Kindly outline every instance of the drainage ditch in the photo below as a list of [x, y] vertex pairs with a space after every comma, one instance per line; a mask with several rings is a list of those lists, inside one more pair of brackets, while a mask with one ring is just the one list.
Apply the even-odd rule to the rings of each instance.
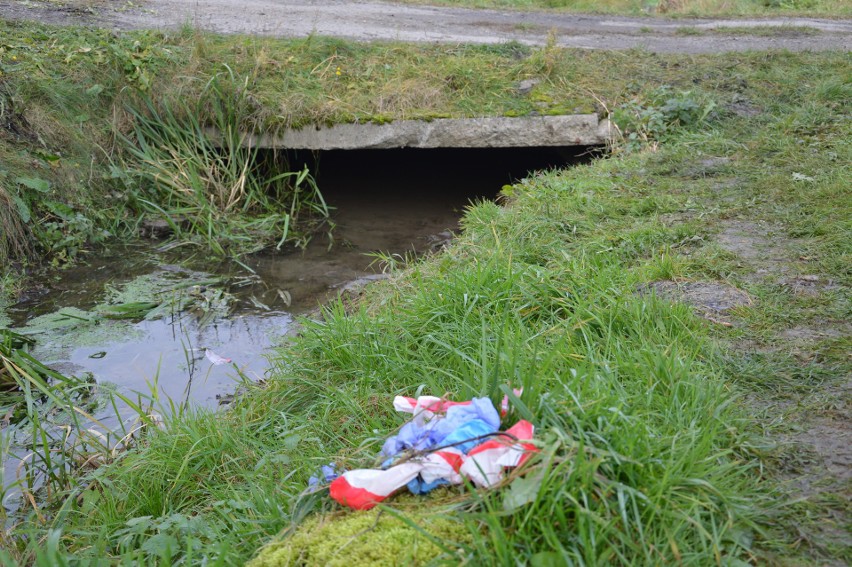
[[[31, 352], [39, 360], [66, 375], [87, 376], [93, 387], [86, 409], [105, 426], [116, 429], [136, 416], [126, 404], [112, 405], [110, 394], [159, 396], [161, 407], [155, 411], [166, 412], [171, 399], [178, 405], [214, 408], [228, 398], [242, 380], [263, 380], [270, 366], [265, 354], [294, 330], [294, 318], [309, 312], [344, 290], [383, 277], [376, 255], [422, 254], [439, 248], [450, 239], [466, 206], [478, 200], [495, 198], [502, 186], [523, 178], [533, 171], [571, 165], [592, 159], [592, 148], [539, 148], [338, 150], [318, 151], [275, 151], [294, 168], [308, 165], [317, 175], [318, 184], [333, 213], [335, 228], [331, 237], [319, 233], [304, 250], [259, 253], [243, 259], [241, 263], [222, 261], [182, 246], [165, 252], [160, 241], [149, 241], [98, 252], [74, 268], [44, 274], [22, 301], [6, 310], [12, 329], [36, 339]], [[15, 481], [22, 458], [33, 449], [27, 447], [27, 435], [8, 422], [2, 433], [11, 444], [4, 456], [5, 484]], [[158, 301], [156, 317], [148, 312], [125, 318], [108, 316], [124, 305]], [[9, 490], [2, 503], [11, 511], [19, 506], [20, 491]], [[62, 438], [61, 424], [56, 424], [58, 438]]]

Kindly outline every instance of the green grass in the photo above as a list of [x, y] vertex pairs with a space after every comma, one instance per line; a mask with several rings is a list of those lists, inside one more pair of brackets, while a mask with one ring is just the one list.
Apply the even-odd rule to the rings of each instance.
[[[503, 514], [502, 493], [480, 496], [462, 516], [474, 540], [463, 552], [475, 562], [522, 560], [551, 553], [585, 562], [681, 561], [699, 564], [714, 556], [737, 557], [749, 554], [742, 535], [754, 529], [754, 482], [748, 455], [736, 456], [744, 434], [739, 417], [724, 402], [731, 396], [710, 360], [705, 332], [687, 309], [637, 296], [635, 282], [618, 254], [585, 256], [571, 235], [558, 227], [565, 215], [585, 209], [585, 194], [569, 190], [556, 173], [542, 180], [507, 210], [485, 203], [468, 213], [464, 241], [434, 263], [417, 266], [383, 294], [388, 305], [372, 312], [365, 306], [348, 315], [340, 305], [330, 308], [322, 322], [309, 325], [300, 341], [282, 359], [277, 380], [224, 416], [199, 413], [174, 422], [167, 433], [152, 436], [147, 452], [127, 456], [94, 492], [98, 504], [83, 509], [70, 500], [54, 519], [77, 554], [93, 543], [98, 554], [138, 553], [154, 560], [152, 537], [168, 532], [175, 558], [195, 552], [237, 563], [251, 556], [260, 538], [289, 525], [308, 473], [334, 456], [350, 465], [367, 463], [384, 433], [400, 423], [388, 406], [393, 393], [412, 393], [419, 385], [429, 392], [452, 392], [455, 397], [502, 396], [501, 384], [524, 387], [524, 408], [515, 415], [535, 419], [544, 451], [530, 468], [543, 475], [537, 499], [513, 513]], [[194, 518], [197, 530], [167, 530], [159, 526], [177, 513]], [[663, 230], [653, 238], [663, 241], [669, 237]]]
[[805, 26], [781, 25], [782, 26], [770, 25], [760, 25], [758, 26], [721, 26], [710, 28], [700, 28], [692, 26], [688, 26], [680, 27], [675, 30], [676, 35], [685, 36], [702, 36], [707, 34], [724, 35], [738, 35], [766, 37], [804, 37], [817, 35], [822, 32], [816, 28]]
[[[771, 448], [791, 423], [807, 429], [812, 419], [834, 420], [830, 393], [849, 372], [848, 335], [797, 345], [783, 334], [792, 327], [837, 328], [849, 317], [851, 203], [847, 180], [852, 156], [847, 53], [759, 53], [689, 56], [498, 47], [359, 45], [319, 38], [285, 41], [184, 34], [175, 38], [130, 34], [143, 44], [131, 52], [159, 54], [135, 68], [122, 65], [116, 83], [163, 81], [160, 102], [197, 91], [227, 64], [258, 104], [240, 113], [241, 125], [278, 127], [305, 122], [527, 112], [541, 103], [552, 109], [596, 98], [617, 116], [623, 136], [608, 158], [568, 170], [543, 173], [505, 191], [504, 204], [472, 204], [463, 220], [464, 232], [445, 252], [397, 271], [356, 305], [334, 303], [277, 357], [276, 371], [264, 387], [254, 388], [228, 412], [184, 411], [144, 439], [144, 446], [81, 478], [58, 507], [19, 519], [0, 554], [7, 563], [80, 561], [152, 564], [244, 564], [271, 540], [274, 548], [333, 554], [328, 541], [358, 534], [358, 549], [376, 548], [386, 531], [362, 528], [357, 514], [338, 510], [323, 494], [305, 494], [308, 479], [321, 465], [370, 466], [383, 439], [402, 423], [389, 406], [395, 393], [503, 397], [506, 386], [525, 388], [507, 423], [522, 416], [534, 421], [542, 450], [525, 473], [504, 490], [480, 493], [464, 488], [442, 491], [423, 503], [453, 527], [434, 531], [441, 544], [409, 562], [493, 564], [652, 564], [823, 563], [849, 552], [831, 533], [846, 488], [832, 482], [797, 501], [781, 479], [811, 475], [802, 447]], [[737, 286], [754, 300], [726, 314], [731, 326], [702, 320], [690, 307], [641, 292], [642, 285], [662, 278]], [[737, 255], [719, 239], [735, 223], [773, 226], [771, 239], [756, 230], [748, 243], [762, 254]], [[52, 113], [45, 82], [38, 96], [18, 98], [47, 125]], [[796, 290], [789, 278], [814, 273], [826, 285], [813, 296]], [[3, 139], [0, 150], [30, 160], [39, 144]], [[544, 79], [534, 99], [521, 97], [511, 89], [516, 80], [532, 77]], [[66, 164], [39, 171], [55, 192]], [[62, 78], [57, 61], [78, 51], [66, 48], [41, 64]], [[385, 514], [405, 517], [409, 501], [391, 500]], [[108, 37], [75, 33], [84, 41], [99, 37], [96, 52], [110, 53]], [[791, 402], [795, 408], [774, 422], [768, 409]], [[400, 94], [391, 107], [381, 107], [381, 92]], [[69, 41], [70, 31], [36, 28]], [[528, 494], [522, 505], [505, 496], [513, 492]], [[36, 87], [18, 77], [18, 93]], [[427, 87], [441, 96], [416, 98]]]

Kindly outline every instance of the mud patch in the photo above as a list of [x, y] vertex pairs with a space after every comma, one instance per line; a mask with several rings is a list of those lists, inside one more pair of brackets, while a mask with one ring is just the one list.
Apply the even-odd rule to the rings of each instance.
[[[838, 481], [844, 483], [852, 480], [852, 428], [848, 421], [844, 423], [833, 420], [820, 419], [809, 425], [807, 430], [793, 437], [791, 441], [800, 446], [813, 450], [821, 458], [811, 472], [819, 478], [829, 475]], [[813, 480], [806, 478], [802, 481], [812, 481]]]
[[[712, 190], [716, 192], [724, 192], [736, 189], [742, 184], [741, 180], [737, 178], [723, 178], [714, 181], [710, 188]], [[724, 198], [727, 202], [732, 202], [735, 200], [735, 196], [731, 195]]]
[[738, 116], [746, 118], [751, 118], [759, 115], [763, 112], [759, 107], [755, 106], [749, 99], [742, 97], [736, 97], [733, 102], [725, 106], [725, 109]]
[[717, 241], [722, 248], [746, 260], [756, 260], [764, 257], [766, 253], [776, 242], [772, 236], [774, 232], [769, 226], [747, 221], [729, 221], [718, 236]]
[[709, 177], [713, 177], [725, 174], [730, 173], [732, 161], [730, 157], [711, 157], [700, 160], [684, 172], [686, 176], [693, 179], [701, 179]]
[[658, 295], [671, 301], [683, 302], [694, 307], [699, 315], [711, 321], [728, 325], [732, 324], [725, 317], [728, 311], [736, 307], [751, 305], [753, 301], [747, 293], [732, 286], [714, 282], [691, 282], [685, 283], [668, 280], [647, 283], [640, 291], [644, 293], [652, 291]]
[[781, 332], [779, 336], [784, 339], [791, 341], [803, 342], [818, 341], [829, 339], [840, 338], [849, 335], [852, 330], [848, 328], [842, 329], [830, 326], [830, 323], [826, 323], [826, 326], [819, 328], [804, 327], [804, 326], [789, 328]]
[[724, 224], [722, 230], [716, 237], [716, 241], [722, 249], [737, 256], [753, 269], [756, 279], [763, 279], [769, 276], [785, 274], [790, 271], [791, 254], [787, 251], [791, 248], [792, 241], [784, 236], [781, 226], [759, 222], [739, 220], [731, 220]]
[[793, 277], [783, 278], [779, 283], [787, 288], [795, 294], [813, 297], [817, 297], [826, 292], [830, 292], [840, 290], [841, 286], [830, 280], [821, 277], [817, 275], [800, 275]]
[[[847, 523], [848, 508], [852, 501], [849, 490], [852, 482], [852, 381], [847, 377], [841, 384], [829, 386], [818, 394], [821, 398], [827, 397], [831, 400], [819, 415], [813, 415], [800, 425], [801, 429], [781, 436], [781, 442], [788, 447], [788, 469], [784, 474], [793, 497], [798, 499], [803, 498], [822, 506], [829, 521], [822, 521], [812, 537], [835, 546], [852, 547], [852, 535], [841, 527]], [[823, 500], [821, 496], [835, 494], [839, 500]], [[814, 410], [802, 408], [806, 414], [812, 414]]]

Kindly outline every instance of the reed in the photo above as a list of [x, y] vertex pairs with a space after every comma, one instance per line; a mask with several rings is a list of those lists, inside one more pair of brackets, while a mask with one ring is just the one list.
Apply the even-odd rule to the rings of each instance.
[[219, 77], [213, 77], [194, 104], [182, 99], [155, 101], [149, 97], [140, 97], [137, 103], [128, 105], [127, 109], [134, 122], [131, 136], [120, 135], [130, 156], [125, 163], [126, 172], [143, 186], [137, 201], [150, 214], [164, 218], [172, 229], [176, 238], [198, 238], [219, 255], [237, 255], [276, 245], [279, 249], [286, 241], [305, 245], [314, 230], [328, 221], [329, 210], [309, 170], [288, 171], [281, 156], [251, 146], [249, 133], [241, 129], [243, 108], [247, 104], [245, 90], [232, 87], [241, 83], [230, 75], [231, 91], [225, 91]]

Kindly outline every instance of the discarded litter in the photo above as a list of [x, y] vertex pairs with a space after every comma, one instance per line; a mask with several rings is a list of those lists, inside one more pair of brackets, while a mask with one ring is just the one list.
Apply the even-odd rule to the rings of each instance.
[[[463, 483], [466, 478], [479, 487], [491, 487], [503, 479], [504, 469], [521, 465], [538, 449], [530, 442], [533, 437], [533, 424], [522, 419], [506, 431], [500, 431], [500, 416], [488, 398], [477, 398], [462, 402], [454, 402], [431, 396], [422, 396], [416, 399], [397, 396], [394, 401], [395, 410], [414, 415], [397, 433], [386, 440], [382, 449], [382, 455], [385, 459], [381, 469], [362, 469], [347, 471], [338, 476], [332, 465], [323, 468], [322, 473], [326, 481], [331, 480], [330, 496], [341, 504], [356, 509], [365, 510], [371, 508], [405, 486], [414, 494], [424, 494], [442, 485]], [[322, 481], [314, 477], [310, 486], [315, 486]]]
[[321, 467], [320, 475], [310, 476], [308, 483], [310, 487], [314, 487], [318, 486], [322, 483], [328, 483], [339, 477], [336, 470], [336, 466], [334, 463], [330, 463]]
[[205, 349], [205, 354], [206, 358], [214, 365], [221, 365], [233, 362], [231, 358], [226, 358], [221, 356], [209, 349]]

